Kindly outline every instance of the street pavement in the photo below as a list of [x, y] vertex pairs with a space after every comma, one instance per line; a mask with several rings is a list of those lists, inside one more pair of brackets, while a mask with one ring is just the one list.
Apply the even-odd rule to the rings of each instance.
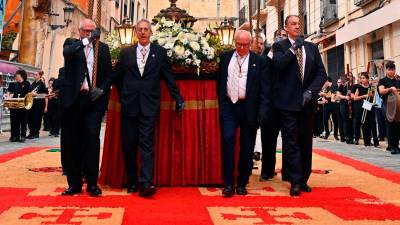
[[[390, 152], [386, 151], [386, 143], [381, 143], [381, 148], [369, 147], [365, 147], [362, 145], [350, 145], [334, 140], [329, 139], [327, 140], [319, 138], [314, 138], [314, 148], [327, 150], [357, 160], [370, 163], [379, 167], [394, 171], [400, 172], [400, 154], [395, 155], [391, 155]], [[39, 146], [59, 146], [60, 141], [59, 138], [53, 137], [48, 135], [48, 132], [42, 131], [39, 139], [28, 140], [27, 138], [26, 142], [22, 143], [9, 142], [9, 132], [3, 132], [0, 136], [0, 154], [17, 150], [21, 148]], [[101, 134], [101, 144], [103, 143], [105, 123], [103, 123]], [[279, 137], [278, 144], [278, 148], [281, 148], [281, 140]]]

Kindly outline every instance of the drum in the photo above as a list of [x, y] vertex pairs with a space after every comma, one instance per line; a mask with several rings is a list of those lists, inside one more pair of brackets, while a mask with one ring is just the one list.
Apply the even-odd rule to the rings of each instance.
[[393, 92], [389, 94], [388, 93], [387, 100], [385, 106], [385, 111], [387, 120], [390, 122], [400, 122], [400, 96], [399, 92]]

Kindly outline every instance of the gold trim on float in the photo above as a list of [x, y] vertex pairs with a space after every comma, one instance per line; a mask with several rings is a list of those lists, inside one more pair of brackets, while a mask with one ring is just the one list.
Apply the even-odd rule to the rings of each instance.
[[114, 100], [110, 100], [108, 106], [108, 110], [113, 110], [119, 112], [121, 111], [121, 106], [120, 102]]
[[[185, 101], [185, 110], [202, 109], [217, 109], [218, 107], [218, 101], [216, 100], [193, 100], [189, 101]], [[160, 108], [162, 110], [174, 109], [175, 107], [175, 101], [161, 101]]]

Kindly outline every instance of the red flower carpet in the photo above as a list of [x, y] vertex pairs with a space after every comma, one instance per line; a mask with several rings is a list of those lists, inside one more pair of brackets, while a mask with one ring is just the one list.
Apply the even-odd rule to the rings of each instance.
[[189, 224], [193, 225], [202, 224], [256, 225], [267, 224], [314, 224], [329, 225], [400, 224], [400, 174], [386, 170], [323, 150], [314, 150], [314, 170], [309, 183], [313, 188], [312, 193], [304, 193], [299, 197], [288, 196], [289, 184], [281, 181], [279, 175], [270, 181], [258, 182], [259, 176], [256, 169], [249, 185], [249, 196], [235, 196], [228, 199], [221, 197], [221, 190], [217, 188], [189, 187], [158, 187], [155, 197], [148, 199], [126, 194], [126, 190], [103, 187], [103, 197], [96, 198], [90, 197], [85, 193], [71, 197], [59, 196], [65, 187], [66, 179], [61, 175], [58, 151], [47, 151], [51, 148], [40, 147], [22, 149], [16, 152], [0, 155], [0, 225], [7, 225], [116, 225]]

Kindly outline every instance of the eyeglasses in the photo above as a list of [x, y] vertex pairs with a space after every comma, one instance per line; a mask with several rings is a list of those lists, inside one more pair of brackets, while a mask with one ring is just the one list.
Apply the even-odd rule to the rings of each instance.
[[247, 48], [251, 45], [250, 44], [236, 43], [235, 42], [235, 46], [239, 48]]
[[80, 31], [88, 33], [90, 33], [94, 30], [90, 29], [80, 29]]

